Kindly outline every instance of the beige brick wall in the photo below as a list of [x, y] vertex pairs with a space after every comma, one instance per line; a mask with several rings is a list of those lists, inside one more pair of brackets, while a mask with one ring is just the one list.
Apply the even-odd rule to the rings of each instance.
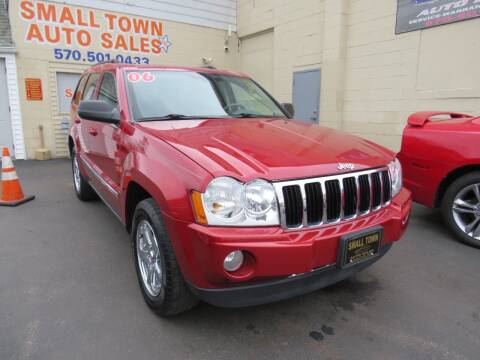
[[237, 0], [237, 31], [240, 38], [253, 34], [261, 32], [274, 27], [274, 11], [276, 0]]
[[291, 101], [293, 71], [311, 68], [321, 68], [322, 73], [320, 117], [321, 124], [343, 129], [399, 151], [402, 130], [410, 113], [423, 110], [450, 110], [480, 115], [480, 68], [477, 64], [480, 58], [480, 18], [395, 36], [396, 0], [302, 0], [296, 1], [238, 0], [238, 31], [241, 38], [269, 28], [274, 32], [273, 94], [282, 102]]
[[480, 114], [480, 67], [475, 65], [480, 57], [480, 39], [477, 35], [480, 30], [480, 19], [476, 19], [424, 30], [398, 35], [394, 34], [396, 8], [396, 1], [352, 0], [349, 8], [343, 129], [368, 138], [397, 150], [400, 146], [401, 134], [407, 118], [410, 113], [423, 110], [449, 110], [476, 114]]
[[[302, 0], [298, 1], [284, 0], [238, 0], [237, 13], [237, 28], [240, 41], [249, 41], [257, 36], [264, 36], [265, 31], [273, 31], [273, 65], [270, 70], [273, 79], [272, 90], [273, 95], [281, 102], [291, 101], [292, 91], [293, 72], [315, 68], [319, 68], [322, 61], [323, 35], [322, 31], [324, 24], [324, 0]], [[258, 70], [242, 63], [242, 48], [240, 45], [240, 66], [242, 71], [254, 74]], [[263, 64], [258, 63], [252, 67], [265, 68]]]

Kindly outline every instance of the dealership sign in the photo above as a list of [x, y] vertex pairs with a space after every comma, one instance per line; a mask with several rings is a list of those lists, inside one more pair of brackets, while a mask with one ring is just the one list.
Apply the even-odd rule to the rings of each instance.
[[169, 48], [172, 44], [164, 33], [162, 21], [94, 10], [89, 8], [76, 7], [63, 4], [59, 5], [37, 0], [21, 0], [19, 6], [20, 17], [25, 23], [25, 41], [29, 43], [56, 46], [52, 54], [58, 60], [65, 60], [85, 62], [95, 62], [116, 59], [122, 62], [139, 63], [149, 63], [149, 55], [157, 55], [168, 52]]
[[396, 31], [397, 34], [436, 26], [465, 20], [477, 17], [480, 17], [480, 0], [458, 0], [454, 1], [450, 0], [398, 0]]

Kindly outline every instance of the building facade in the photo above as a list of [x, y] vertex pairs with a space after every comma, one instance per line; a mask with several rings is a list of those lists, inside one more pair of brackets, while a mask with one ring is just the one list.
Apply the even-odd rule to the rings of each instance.
[[175, 1], [143, 0], [133, 1], [115, 0], [82, 0], [54, 1], [32, 0], [10, 0], [8, 10], [17, 69], [16, 81], [19, 91], [21, 114], [19, 125], [23, 125], [22, 138], [13, 144], [16, 158], [34, 158], [35, 150], [41, 147], [39, 125], [43, 126], [44, 146], [51, 150], [54, 157], [64, 157], [68, 155], [66, 139], [69, 123], [69, 106], [79, 75], [90, 66], [101, 61], [114, 60], [133, 64], [184, 65], [202, 66], [212, 63], [221, 68], [237, 68], [237, 50], [235, 21], [236, 5], [234, 0], [210, 0], [205, 2], [184, 0]]
[[0, 145], [3, 144], [9, 147], [12, 151], [15, 147], [17, 158], [25, 158], [25, 149], [20, 97], [18, 85], [18, 80], [16, 60], [16, 55], [7, 8], [7, 3], [4, 1], [0, 1]]
[[[480, 67], [476, 66], [480, 58], [480, 0], [303, 0], [299, 1], [277, 0], [238, 0], [237, 29], [240, 42], [240, 66], [242, 70], [265, 80], [274, 95], [282, 102], [292, 101], [307, 108], [300, 109], [302, 117], [315, 118], [319, 112], [319, 123], [347, 131], [399, 151], [402, 130], [410, 113], [423, 110], [448, 110], [480, 115]], [[317, 80], [309, 82], [305, 74], [320, 81], [319, 98], [308, 104], [302, 96], [311, 92], [318, 94]], [[262, 50], [249, 50], [262, 42]], [[410, 12], [410, 20], [405, 18], [404, 11]], [[304, 89], [298, 89], [297, 82], [302, 82]], [[400, 27], [404, 22], [409, 32]]]
[[41, 141], [38, 126], [43, 125], [46, 146], [57, 157], [67, 156], [66, 133], [69, 123], [69, 103], [79, 74], [92, 64], [110, 59], [131, 63], [147, 63], [165, 65], [213, 66], [242, 71], [252, 76], [281, 102], [294, 102], [298, 118], [351, 132], [398, 151], [403, 128], [410, 113], [421, 110], [450, 110], [480, 115], [480, 67], [476, 66], [480, 58], [480, 0], [180, 0], [176, 1], [146, 0], [131, 1], [119, 0], [16, 0], [7, 2], [0, 14], [0, 66], [7, 68], [8, 117], [1, 112], [6, 106], [0, 100], [0, 120], [8, 118], [0, 133], [11, 134], [0, 139], [13, 147], [17, 158], [32, 158]]

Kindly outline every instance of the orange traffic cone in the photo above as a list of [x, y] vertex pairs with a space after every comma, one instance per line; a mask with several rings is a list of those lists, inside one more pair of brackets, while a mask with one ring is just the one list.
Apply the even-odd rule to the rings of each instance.
[[32, 196], [25, 197], [24, 195], [17, 175], [7, 147], [4, 146], [2, 154], [2, 169], [1, 173], [0, 194], [0, 206], [16, 206], [26, 202], [34, 199], [36, 197]]

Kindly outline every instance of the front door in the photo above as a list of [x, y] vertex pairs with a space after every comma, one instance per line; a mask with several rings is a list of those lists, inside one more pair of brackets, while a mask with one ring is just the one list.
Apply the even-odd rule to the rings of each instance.
[[[114, 189], [119, 190], [120, 185], [121, 171], [119, 171], [119, 164], [118, 162], [121, 157], [119, 150], [121, 147], [119, 143], [120, 141], [120, 131], [117, 125], [96, 122], [96, 126], [98, 130], [98, 135], [100, 147], [96, 149], [95, 160], [107, 180], [112, 186]], [[109, 102], [119, 110], [117, 91], [116, 78], [113, 72], [105, 72], [103, 75], [98, 93], [98, 100]]]
[[13, 137], [11, 123], [9, 101], [6, 73], [5, 59], [0, 58], [0, 147], [6, 146], [10, 149], [10, 154], [14, 155], [13, 142]]
[[310, 122], [319, 122], [320, 100], [320, 72], [319, 68], [314, 70], [300, 71], [294, 73], [293, 82], [293, 103], [295, 111], [295, 115], [294, 118]]
[[[85, 154], [89, 163], [94, 176], [91, 179], [97, 192], [110, 207], [118, 214], [120, 202], [119, 192], [120, 190], [121, 166], [126, 155], [122, 152], [120, 144], [121, 137], [120, 136], [121, 131], [118, 126], [114, 125], [86, 119], [82, 119], [81, 122], [82, 135], [85, 140], [85, 145], [86, 149]], [[96, 99], [112, 103], [118, 110], [118, 100], [116, 86], [116, 79], [114, 74], [106, 71], [100, 79], [96, 76], [88, 80], [83, 99]], [[99, 80], [100, 82], [98, 89], [96, 84]]]

